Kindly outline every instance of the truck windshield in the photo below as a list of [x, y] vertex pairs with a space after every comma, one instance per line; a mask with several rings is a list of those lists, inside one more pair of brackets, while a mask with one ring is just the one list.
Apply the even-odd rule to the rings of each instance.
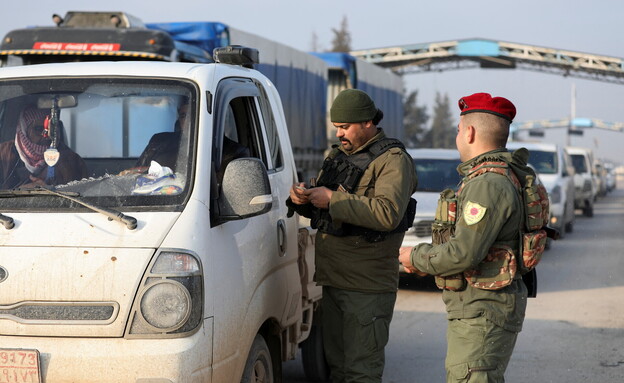
[[529, 163], [534, 166], [539, 174], [556, 174], [558, 170], [558, 164], [556, 152], [535, 150], [530, 150], [529, 159]]
[[571, 157], [572, 163], [576, 173], [578, 174], [587, 173], [588, 171], [587, 162], [586, 164], [585, 157], [581, 154], [572, 154]]
[[[54, 78], [7, 80], [0, 80], [0, 191], [23, 189], [47, 188], [77, 196], [82, 200], [105, 207], [139, 210], [151, 207], [172, 210], [181, 209], [189, 190], [191, 169], [192, 145], [196, 91], [191, 83], [175, 80], [147, 79], [73, 78]], [[48, 194], [4, 193], [0, 199], [0, 211], [20, 210], [85, 209], [80, 204]]]

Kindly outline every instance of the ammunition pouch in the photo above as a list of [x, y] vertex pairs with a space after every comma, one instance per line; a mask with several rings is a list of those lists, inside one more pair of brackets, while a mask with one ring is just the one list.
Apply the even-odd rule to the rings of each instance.
[[[455, 193], [452, 189], [446, 189], [441, 192], [436, 211], [435, 219], [432, 225], [432, 244], [437, 245], [445, 243], [454, 235], [456, 218], [457, 204], [457, 197]], [[434, 276], [436, 286], [441, 290], [460, 291], [466, 289], [466, 280], [462, 274], [455, 274], [448, 276]]]
[[459, 273], [444, 277], [440, 276], [436, 276], [434, 277], [436, 285], [439, 289], [444, 290], [457, 291], [461, 291], [465, 289], [467, 284], [466, 280], [463, 275], [464, 274]]
[[463, 274], [466, 279], [468, 284], [473, 287], [485, 290], [499, 290], [511, 284], [515, 278], [518, 266], [515, 254], [511, 247], [503, 245], [499, 246], [494, 245], [489, 250], [484, 260], [474, 269], [466, 271]]
[[447, 242], [454, 233], [455, 229], [457, 202], [457, 197], [454, 191], [450, 189], [446, 189], [441, 192], [436, 211], [435, 219], [432, 225], [432, 243], [435, 245]]
[[540, 261], [545, 250], [547, 238], [547, 234], [545, 230], [537, 230], [532, 232], [522, 233], [522, 263], [520, 266], [520, 273], [525, 274], [533, 269]]

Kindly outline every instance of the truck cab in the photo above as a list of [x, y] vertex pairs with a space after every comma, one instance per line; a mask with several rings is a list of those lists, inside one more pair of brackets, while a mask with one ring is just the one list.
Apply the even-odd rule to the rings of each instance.
[[288, 217], [285, 201], [297, 175], [279, 94], [267, 78], [255, 70], [231, 63], [252, 63], [258, 52], [240, 47], [226, 47], [214, 64], [151, 62], [92, 62], [34, 65], [0, 69], [0, 245], [0, 352], [14, 357], [6, 371], [35, 381], [126, 382], [252, 382], [261, 374], [267, 382], [280, 381], [281, 361], [294, 358], [298, 346], [309, 336], [321, 291], [312, 280], [314, 230], [298, 225], [297, 216]]

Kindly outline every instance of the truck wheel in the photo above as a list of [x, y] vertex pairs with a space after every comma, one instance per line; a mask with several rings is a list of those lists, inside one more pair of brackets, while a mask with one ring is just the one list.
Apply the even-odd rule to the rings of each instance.
[[583, 215], [587, 217], [593, 217], [593, 203], [588, 201], [585, 206], [583, 210]]
[[311, 381], [325, 382], [329, 380], [330, 372], [329, 367], [326, 361], [323, 347], [322, 332], [322, 327], [318, 325], [312, 325], [312, 326], [309, 336], [301, 345], [303, 367], [305, 375]]
[[273, 374], [271, 354], [266, 342], [262, 336], [259, 333], [255, 338], [251, 347], [248, 358], [246, 362], [241, 383], [274, 383], [275, 381]]
[[573, 231], [574, 225], [574, 221], [569, 221], [571, 222], [566, 223], [564, 229], [566, 233], [572, 233]]

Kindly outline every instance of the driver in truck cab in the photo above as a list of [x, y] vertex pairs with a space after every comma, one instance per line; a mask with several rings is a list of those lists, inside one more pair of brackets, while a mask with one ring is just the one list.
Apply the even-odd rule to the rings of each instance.
[[58, 162], [50, 167], [44, 158], [44, 154], [50, 147], [52, 140], [49, 134], [49, 110], [36, 108], [33, 104], [21, 110], [16, 129], [15, 139], [0, 144], [0, 189], [12, 189], [20, 187], [36, 185], [54, 185], [65, 184], [74, 180], [79, 180], [87, 177], [87, 168], [84, 160], [64, 143], [62, 129], [59, 129], [58, 152]]

